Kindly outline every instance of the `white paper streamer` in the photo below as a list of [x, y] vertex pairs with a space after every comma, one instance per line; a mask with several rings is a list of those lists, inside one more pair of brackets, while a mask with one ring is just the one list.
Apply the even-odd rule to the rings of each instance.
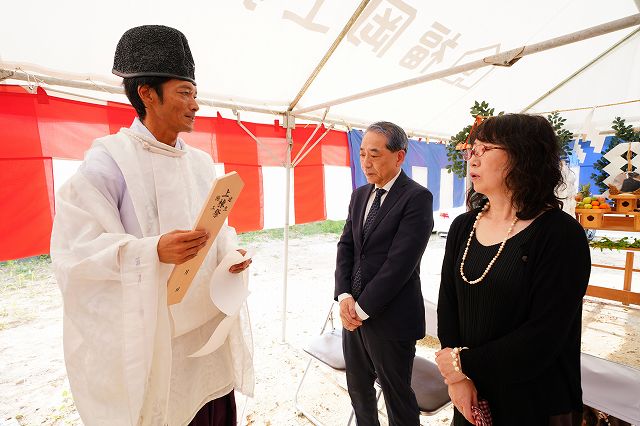
[[247, 283], [247, 275], [245, 272], [239, 273], [233, 273], [229, 272], [229, 268], [233, 265], [241, 263], [251, 258], [251, 253], [247, 252], [244, 257], [237, 251], [233, 250], [226, 255], [213, 273], [210, 289], [210, 295], [211, 299], [218, 309], [228, 316], [232, 316], [236, 314], [249, 295]]
[[249, 251], [243, 256], [237, 251], [233, 250], [226, 255], [217, 267], [213, 274], [211, 282], [209, 294], [214, 304], [225, 316], [215, 329], [205, 345], [188, 357], [199, 357], [207, 355], [218, 349], [225, 341], [229, 333], [234, 322], [238, 320], [238, 314], [250, 293], [248, 290], [248, 275], [246, 270], [241, 273], [233, 273], [229, 272], [229, 268], [233, 265], [238, 264], [250, 259], [253, 253]]
[[233, 324], [238, 318], [237, 314], [233, 316], [226, 316], [215, 329], [212, 335], [204, 346], [193, 354], [189, 355], [189, 357], [199, 357], [207, 355], [215, 351], [225, 342]]

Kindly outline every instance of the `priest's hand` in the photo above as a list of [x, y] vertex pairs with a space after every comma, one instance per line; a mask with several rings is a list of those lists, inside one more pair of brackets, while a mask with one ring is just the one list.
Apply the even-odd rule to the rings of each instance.
[[[247, 259], [247, 260], [238, 264], [233, 265], [229, 268], [229, 272], [234, 273], [239, 273], [247, 269], [252, 262], [252, 259]], [[238, 249], [237, 251], [244, 256], [247, 252], [243, 249]]]
[[162, 235], [158, 241], [157, 250], [160, 262], [170, 264], [181, 264], [195, 257], [200, 250], [205, 246], [209, 237], [208, 231], [200, 230], [191, 231], [181, 230], [175, 230]]

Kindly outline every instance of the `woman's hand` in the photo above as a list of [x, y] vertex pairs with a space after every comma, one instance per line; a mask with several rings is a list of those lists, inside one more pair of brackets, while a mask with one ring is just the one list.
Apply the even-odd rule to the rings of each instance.
[[448, 386], [448, 392], [452, 402], [456, 409], [465, 417], [467, 421], [474, 425], [476, 424], [473, 418], [472, 406], [478, 406], [478, 402], [477, 391], [474, 384], [471, 380], [463, 380]]
[[[453, 363], [454, 357], [452, 357], [453, 349], [446, 347], [436, 353], [436, 362], [441, 374], [444, 378], [447, 385], [450, 385], [467, 379], [467, 378], [460, 368], [460, 371], [456, 371]], [[460, 358], [456, 356], [456, 358]]]

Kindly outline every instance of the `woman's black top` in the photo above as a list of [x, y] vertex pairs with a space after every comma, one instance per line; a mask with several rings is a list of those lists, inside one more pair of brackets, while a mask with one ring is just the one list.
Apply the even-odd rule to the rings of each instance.
[[[582, 412], [582, 395], [580, 377], [580, 358], [582, 299], [586, 291], [590, 273], [590, 252], [584, 230], [574, 218], [560, 210], [555, 209], [543, 213], [527, 227], [508, 239], [502, 252], [485, 279], [474, 285], [463, 282], [459, 270], [463, 253], [478, 211], [468, 212], [455, 219], [448, 234], [442, 271], [438, 307], [438, 336], [443, 347], [469, 347], [460, 354], [463, 372], [474, 382], [480, 397], [489, 401], [494, 426], [549, 425], [555, 416]], [[474, 236], [465, 261], [464, 272], [469, 281], [479, 278], [501, 245], [482, 246]], [[453, 425], [468, 425], [462, 415], [455, 410]]]

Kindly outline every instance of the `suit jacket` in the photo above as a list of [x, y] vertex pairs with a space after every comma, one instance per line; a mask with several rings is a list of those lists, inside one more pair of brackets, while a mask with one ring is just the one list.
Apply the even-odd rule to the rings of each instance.
[[363, 322], [363, 327], [367, 327], [382, 338], [393, 340], [417, 340], [425, 337], [425, 311], [419, 274], [421, 259], [433, 228], [432, 194], [402, 171], [386, 196], [366, 238], [363, 239], [363, 227], [366, 205], [375, 185], [371, 184], [360, 187], [352, 193], [348, 215], [343, 232], [338, 244], [335, 278], [335, 298], [342, 293], [351, 293], [351, 283], [357, 268], [361, 266], [362, 292], [357, 301], [360, 306], [370, 317]]

